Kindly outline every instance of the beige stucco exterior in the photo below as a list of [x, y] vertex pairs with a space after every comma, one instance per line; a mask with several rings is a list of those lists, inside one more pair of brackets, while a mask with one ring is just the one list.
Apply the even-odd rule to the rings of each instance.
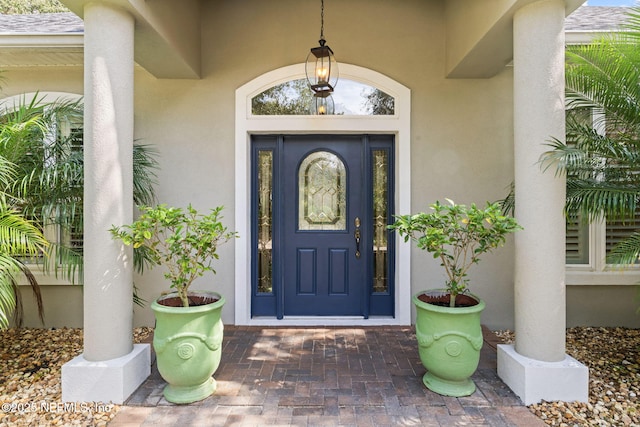
[[[512, 64], [513, 36], [510, 27], [514, 12], [529, 1], [486, 2], [492, 7], [469, 6], [469, 2], [409, 0], [398, 2], [353, 0], [325, 3], [325, 35], [339, 61], [380, 73], [410, 89], [411, 212], [423, 210], [432, 202], [446, 197], [461, 203], [496, 201], [504, 196], [514, 178], [514, 76]], [[292, 0], [267, 1], [196, 1], [179, 3], [157, 0], [153, 2], [125, 0], [105, 2], [121, 5], [136, 17], [134, 88], [134, 139], [156, 146], [160, 153], [158, 201], [181, 206], [191, 203], [201, 209], [225, 205], [225, 222], [234, 229], [236, 200], [235, 175], [236, 90], [251, 80], [276, 69], [303, 62], [310, 47], [315, 46], [319, 33], [319, 2]], [[488, 301], [482, 322], [493, 329], [514, 328], [514, 240], [510, 237], [506, 246], [485, 257], [470, 273], [473, 291]], [[635, 313], [634, 286], [584, 286], [570, 285], [567, 291], [567, 325], [596, 324], [639, 326]], [[82, 63], [62, 65], [5, 67], [4, 97], [37, 90], [84, 94]], [[46, 286], [46, 326], [82, 326], [82, 288], [78, 286]], [[219, 290], [228, 299], [222, 316], [226, 323], [235, 323], [234, 242], [221, 248], [216, 277], [200, 280], [194, 287]], [[444, 277], [440, 267], [428, 254], [411, 249], [411, 284], [397, 284], [410, 287], [410, 294], [427, 287], [437, 287]], [[148, 302], [166, 287], [159, 269], [133, 279]], [[153, 325], [153, 318], [149, 309], [135, 307], [134, 325]], [[64, 2], [82, 16], [82, 0], [71, 0]], [[610, 305], [601, 297], [612, 294], [622, 296]], [[27, 325], [38, 326], [37, 318], [28, 316]]]

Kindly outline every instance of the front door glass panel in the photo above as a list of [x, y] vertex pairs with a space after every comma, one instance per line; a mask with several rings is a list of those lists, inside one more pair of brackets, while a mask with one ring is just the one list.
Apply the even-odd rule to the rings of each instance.
[[299, 203], [298, 230], [319, 230], [342, 231], [346, 229], [346, 220], [345, 216], [346, 206], [346, 172], [344, 164], [335, 154], [324, 151], [320, 151], [309, 154], [301, 163], [298, 174]]
[[388, 278], [388, 240], [389, 232], [388, 228], [389, 220], [389, 191], [388, 187], [389, 153], [387, 150], [372, 150], [372, 170], [373, 206], [373, 293], [385, 293], [389, 291]]
[[258, 284], [257, 289], [258, 293], [272, 293], [273, 287], [273, 267], [272, 263], [273, 231], [273, 150], [261, 150], [258, 152], [257, 181], [258, 192], [257, 199], [258, 210], [257, 227], [257, 258], [257, 280]]

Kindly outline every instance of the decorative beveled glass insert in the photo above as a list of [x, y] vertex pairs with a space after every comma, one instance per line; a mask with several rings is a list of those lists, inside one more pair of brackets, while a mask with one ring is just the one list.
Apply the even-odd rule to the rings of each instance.
[[372, 150], [373, 180], [372, 184], [373, 190], [373, 288], [373, 293], [385, 293], [389, 291], [388, 265], [388, 236], [389, 232], [387, 228], [388, 223], [389, 201], [388, 181], [389, 165], [389, 154], [387, 150]]
[[258, 153], [257, 182], [258, 192], [258, 215], [257, 230], [258, 238], [257, 293], [273, 293], [273, 268], [272, 259], [273, 225], [273, 202], [272, 198], [273, 186], [273, 151], [269, 150], [260, 150]]
[[346, 169], [343, 163], [335, 154], [325, 151], [319, 151], [310, 154], [302, 161], [298, 173], [299, 206], [298, 213], [298, 230], [317, 230], [346, 231]]

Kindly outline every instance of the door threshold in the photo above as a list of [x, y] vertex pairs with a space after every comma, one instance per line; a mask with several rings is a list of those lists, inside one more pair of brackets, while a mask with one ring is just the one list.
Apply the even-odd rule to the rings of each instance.
[[410, 324], [405, 323], [396, 318], [383, 316], [372, 316], [367, 319], [361, 316], [286, 316], [282, 319], [278, 319], [274, 317], [256, 317], [249, 319], [245, 326], [311, 326], [315, 327], [328, 326], [410, 326]]

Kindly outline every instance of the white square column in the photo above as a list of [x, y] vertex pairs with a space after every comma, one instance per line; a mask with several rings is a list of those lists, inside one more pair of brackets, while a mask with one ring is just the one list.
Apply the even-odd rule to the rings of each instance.
[[527, 406], [542, 401], [573, 401], [588, 402], [588, 389], [589, 373], [588, 368], [569, 355], [565, 355], [563, 360], [556, 362], [545, 362], [528, 358], [517, 353], [513, 345], [498, 345], [497, 350], [498, 375]]
[[150, 352], [150, 344], [135, 344], [132, 352], [119, 358], [103, 361], [87, 361], [82, 354], [62, 366], [62, 402], [110, 402], [116, 404], [122, 404], [146, 379], [150, 374], [151, 363]]

